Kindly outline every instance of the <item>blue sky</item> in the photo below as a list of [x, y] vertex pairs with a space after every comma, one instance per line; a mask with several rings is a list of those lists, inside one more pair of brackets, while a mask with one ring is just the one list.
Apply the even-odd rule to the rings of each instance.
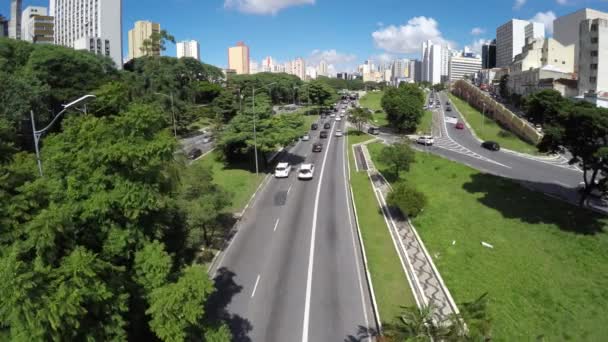
[[[369, 58], [379, 61], [397, 56], [419, 57], [420, 42], [426, 39], [449, 42], [458, 49], [467, 46], [477, 49], [481, 41], [494, 38], [496, 27], [512, 18], [534, 19], [548, 23], [555, 17], [570, 13], [586, 6], [608, 12], [608, 0], [471, 0], [465, 1], [443, 0], [439, 1], [385, 0], [362, 1], [330, 0], [123, 0], [123, 44], [126, 52], [127, 32], [136, 20], [150, 20], [158, 22], [179, 40], [196, 39], [201, 45], [202, 61], [222, 67], [226, 66], [227, 48], [240, 40], [250, 46], [252, 59], [259, 61], [267, 55], [282, 61], [300, 56], [312, 63], [324, 58], [338, 70], [349, 69]], [[9, 16], [9, 0], [1, 0], [0, 13]], [[24, 5], [48, 5], [48, 0], [24, 0]], [[175, 56], [175, 47], [170, 44], [165, 54]]]

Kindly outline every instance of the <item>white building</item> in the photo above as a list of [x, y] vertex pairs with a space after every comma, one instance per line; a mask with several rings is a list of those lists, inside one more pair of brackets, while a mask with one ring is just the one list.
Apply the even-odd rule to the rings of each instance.
[[474, 57], [456, 56], [451, 56], [449, 63], [449, 80], [454, 81], [463, 79], [467, 76], [475, 75], [481, 68], [482, 63], [481, 58]]
[[78, 49], [84, 47], [91, 51], [102, 54], [111, 58], [119, 69], [122, 67], [122, 0], [50, 0], [50, 15], [55, 17], [55, 44]]
[[317, 68], [316, 68], [312, 66], [308, 66], [307, 68], [306, 66], [306, 75], [307, 79], [316, 79], [318, 75], [318, 73]]
[[442, 76], [447, 76], [448, 72], [449, 56], [449, 49], [445, 48], [438, 44], [434, 44], [430, 41], [423, 42], [422, 49], [423, 50], [422, 57], [422, 81], [426, 81], [432, 84], [438, 84], [442, 82]]
[[200, 44], [195, 40], [188, 41], [181, 41], [176, 44], [177, 52], [177, 58], [190, 57], [195, 59], [200, 60]]
[[306, 64], [304, 60], [300, 57], [299, 57], [294, 60], [293, 60], [291, 64], [292, 66], [292, 74], [298, 76], [301, 80], [305, 80], [306, 78]]
[[251, 74], [256, 74], [260, 72], [260, 70], [258, 62], [251, 60], [249, 66], [250, 75]]
[[584, 95], [588, 94], [594, 96], [608, 97], [608, 19], [588, 19], [581, 22], [579, 26], [580, 28], [578, 69], [579, 81], [579, 95]]
[[328, 66], [325, 60], [321, 60], [319, 63], [317, 71], [318, 76], [328, 76]]
[[22, 0], [11, 0], [11, 5], [10, 10], [11, 15], [10, 20], [8, 24], [8, 34], [9, 38], [14, 39], [21, 39], [21, 16]]
[[526, 43], [526, 38], [544, 38], [545, 32], [543, 23], [533, 23], [523, 20], [513, 19], [497, 28], [496, 35], [496, 67], [504, 67], [509, 65], [522, 50]]
[[575, 72], [578, 72], [579, 46], [579, 27], [582, 21], [590, 19], [608, 19], [608, 13], [586, 8], [558, 18], [554, 22], [554, 27], [553, 38], [565, 46], [574, 45], [574, 58]]
[[36, 6], [29, 6], [22, 12], [21, 19], [21, 39], [26, 41], [33, 42], [34, 34], [33, 30], [34, 16], [48, 16], [48, 10], [46, 7]]
[[276, 72], [275, 69], [275, 63], [272, 57], [268, 56], [264, 58], [261, 63], [261, 72]]

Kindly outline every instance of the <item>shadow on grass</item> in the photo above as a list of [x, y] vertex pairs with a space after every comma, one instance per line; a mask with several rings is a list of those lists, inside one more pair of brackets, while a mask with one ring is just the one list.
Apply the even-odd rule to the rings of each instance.
[[219, 268], [217, 275], [214, 279], [216, 290], [209, 298], [206, 304], [206, 309], [207, 317], [212, 321], [220, 320], [226, 322], [232, 333], [232, 341], [236, 341], [247, 342], [252, 341], [248, 335], [252, 329], [250, 321], [238, 315], [231, 314], [227, 309], [233, 297], [242, 291], [243, 287], [234, 281], [235, 273], [226, 268]]
[[599, 214], [547, 196], [539, 191], [566, 198], [572, 195], [573, 189], [550, 183], [527, 182], [523, 181], [519, 183], [514, 181], [487, 174], [474, 174], [468, 183], [463, 184], [463, 189], [472, 194], [482, 194], [478, 201], [488, 207], [497, 210], [506, 218], [518, 219], [531, 224], [552, 224], [558, 226], [560, 230], [578, 234], [591, 235], [604, 232], [606, 223], [605, 218]]

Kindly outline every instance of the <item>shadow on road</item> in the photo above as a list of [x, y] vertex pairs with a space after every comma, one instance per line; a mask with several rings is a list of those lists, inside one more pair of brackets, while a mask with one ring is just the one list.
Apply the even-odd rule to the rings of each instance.
[[231, 314], [227, 311], [227, 307], [234, 296], [242, 291], [242, 287], [234, 282], [235, 273], [225, 268], [221, 268], [217, 271], [217, 275], [214, 279], [216, 289], [215, 293], [211, 295], [206, 304], [206, 311], [210, 320], [221, 320], [227, 323], [231, 330], [233, 338], [232, 341], [247, 342], [252, 341], [248, 335], [252, 328], [251, 322], [238, 315]]
[[603, 232], [607, 223], [605, 217], [590, 210], [578, 207], [560, 200], [549, 197], [538, 191], [546, 192], [569, 200], [568, 196], [576, 198], [575, 190], [557, 184], [510, 180], [487, 174], [474, 174], [469, 182], [464, 184], [463, 189], [472, 194], [482, 194], [478, 199], [480, 203], [490, 208], [497, 210], [506, 218], [519, 219], [527, 223], [536, 224], [554, 224], [561, 230], [578, 234], [590, 235]]
[[363, 326], [359, 325], [357, 332], [355, 334], [349, 335], [344, 339], [344, 342], [356, 342], [371, 341], [376, 340], [379, 336], [378, 331], [375, 329], [370, 328]]

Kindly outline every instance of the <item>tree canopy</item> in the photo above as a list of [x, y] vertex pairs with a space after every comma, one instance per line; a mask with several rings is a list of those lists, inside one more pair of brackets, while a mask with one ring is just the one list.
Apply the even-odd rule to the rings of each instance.
[[381, 100], [381, 105], [383, 109], [387, 114], [387, 119], [392, 127], [407, 132], [414, 132], [423, 115], [423, 108], [425, 99], [423, 91], [415, 84], [402, 83], [398, 88], [392, 87], [387, 88]]

